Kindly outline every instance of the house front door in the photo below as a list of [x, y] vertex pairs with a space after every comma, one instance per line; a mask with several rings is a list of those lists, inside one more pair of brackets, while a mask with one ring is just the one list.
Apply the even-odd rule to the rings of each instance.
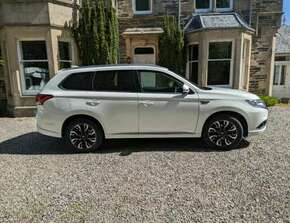
[[134, 49], [134, 55], [133, 62], [137, 64], [156, 64], [156, 60], [155, 51], [153, 47], [138, 47]]

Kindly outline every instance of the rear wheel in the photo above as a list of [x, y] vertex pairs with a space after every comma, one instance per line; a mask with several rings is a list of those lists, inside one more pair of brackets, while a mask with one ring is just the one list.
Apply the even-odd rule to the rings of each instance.
[[242, 139], [243, 139], [243, 127], [240, 121], [234, 117], [229, 115], [217, 115], [206, 122], [203, 133], [203, 138], [206, 143], [211, 147], [213, 147], [219, 149], [225, 150], [237, 148], [240, 144]]
[[101, 145], [103, 141], [104, 136], [102, 131], [98, 125], [94, 122], [88, 119], [80, 118], [81, 119], [76, 119], [70, 122], [67, 126], [65, 130], [65, 139], [66, 141], [75, 151], [80, 152], [89, 152], [97, 150]]

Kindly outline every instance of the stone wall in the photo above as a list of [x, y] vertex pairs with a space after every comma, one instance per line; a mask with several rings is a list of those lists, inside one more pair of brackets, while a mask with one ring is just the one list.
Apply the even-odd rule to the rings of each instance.
[[272, 85], [273, 77], [273, 73], [275, 45], [274, 38], [281, 24], [282, 0], [255, 0], [251, 2], [252, 11], [251, 22], [251, 26], [256, 29], [256, 33], [253, 37], [252, 55], [250, 77], [250, 91], [262, 95], [267, 94], [271, 94]]

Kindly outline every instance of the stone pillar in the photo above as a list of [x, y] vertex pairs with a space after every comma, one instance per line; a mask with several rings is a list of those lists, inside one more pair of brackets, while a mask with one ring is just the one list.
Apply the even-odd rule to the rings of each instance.
[[275, 56], [276, 42], [276, 38], [274, 35], [272, 43], [272, 51], [270, 67], [270, 71], [268, 75], [270, 75], [267, 78], [267, 83], [266, 94], [270, 96], [272, 96], [273, 82], [274, 75], [275, 61]]
[[233, 68], [234, 68], [232, 72], [233, 72], [233, 78], [232, 87], [235, 89], [240, 89], [242, 88], [241, 79], [242, 81], [241, 75], [245, 75], [243, 74], [242, 73], [242, 69], [243, 63], [242, 58], [243, 50], [243, 42], [242, 35], [239, 35], [235, 40], [233, 43], [234, 45], [232, 46], [234, 50], [235, 54], [231, 56], [233, 56]]
[[57, 30], [49, 29], [47, 37], [47, 51], [49, 66], [49, 75], [51, 79], [57, 72], [58, 70], [58, 43]]
[[200, 52], [199, 59], [199, 65], [198, 80], [198, 84], [201, 86], [207, 86], [208, 72], [208, 47], [209, 43], [208, 42], [208, 38], [206, 34], [206, 32], [203, 32], [202, 31], [200, 40], [201, 39], [199, 48]]

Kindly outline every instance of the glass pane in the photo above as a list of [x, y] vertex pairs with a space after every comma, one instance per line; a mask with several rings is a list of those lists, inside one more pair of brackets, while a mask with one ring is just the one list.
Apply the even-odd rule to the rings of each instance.
[[232, 47], [232, 42], [214, 42], [209, 44], [209, 59], [231, 59]]
[[24, 62], [23, 65], [24, 72], [25, 86], [25, 90], [39, 90], [47, 83], [49, 79], [48, 62]]
[[94, 90], [99, 91], [123, 92], [136, 92], [136, 79], [137, 77], [135, 72], [133, 71], [106, 71], [102, 72], [96, 72], [96, 74], [94, 84]]
[[278, 85], [279, 81], [279, 77], [280, 71], [281, 66], [279, 65], [275, 65], [274, 75], [274, 79], [273, 83], [274, 85]]
[[135, 54], [154, 54], [154, 49], [151, 47], [147, 47], [143, 48], [135, 48]]
[[198, 84], [198, 62], [192, 62], [194, 63], [190, 63], [189, 72], [189, 80], [194, 83], [197, 84]]
[[198, 60], [199, 50], [199, 45], [192, 45], [190, 46], [189, 47], [189, 61], [194, 61]]
[[46, 60], [47, 58], [46, 44], [45, 41], [23, 41], [21, 42], [22, 50], [22, 59], [25, 60]]
[[58, 44], [59, 50], [59, 59], [62, 60], [71, 60], [70, 51], [70, 46], [69, 42], [64, 42], [60, 41]]
[[59, 62], [59, 69], [71, 68], [71, 62]]
[[230, 0], [216, 0], [216, 8], [230, 8]]
[[210, 61], [208, 64], [208, 85], [229, 85], [230, 83], [230, 61]]
[[66, 78], [62, 84], [63, 89], [72, 90], [88, 91], [92, 90], [92, 82], [94, 73], [90, 72], [85, 72], [81, 73], [75, 73]]
[[209, 9], [210, 7], [210, 0], [196, 0], [196, 9]]
[[281, 68], [282, 68], [281, 72], [280, 85], [285, 85], [286, 70], [286, 65], [282, 65]]
[[170, 77], [165, 74], [157, 72], [144, 71], [140, 71], [140, 72], [141, 85], [143, 92], [160, 93], [181, 93], [182, 91], [182, 83], [175, 79]]
[[135, 2], [136, 6], [136, 11], [150, 11], [150, 1], [152, 0], [135, 0], [136, 4]]

